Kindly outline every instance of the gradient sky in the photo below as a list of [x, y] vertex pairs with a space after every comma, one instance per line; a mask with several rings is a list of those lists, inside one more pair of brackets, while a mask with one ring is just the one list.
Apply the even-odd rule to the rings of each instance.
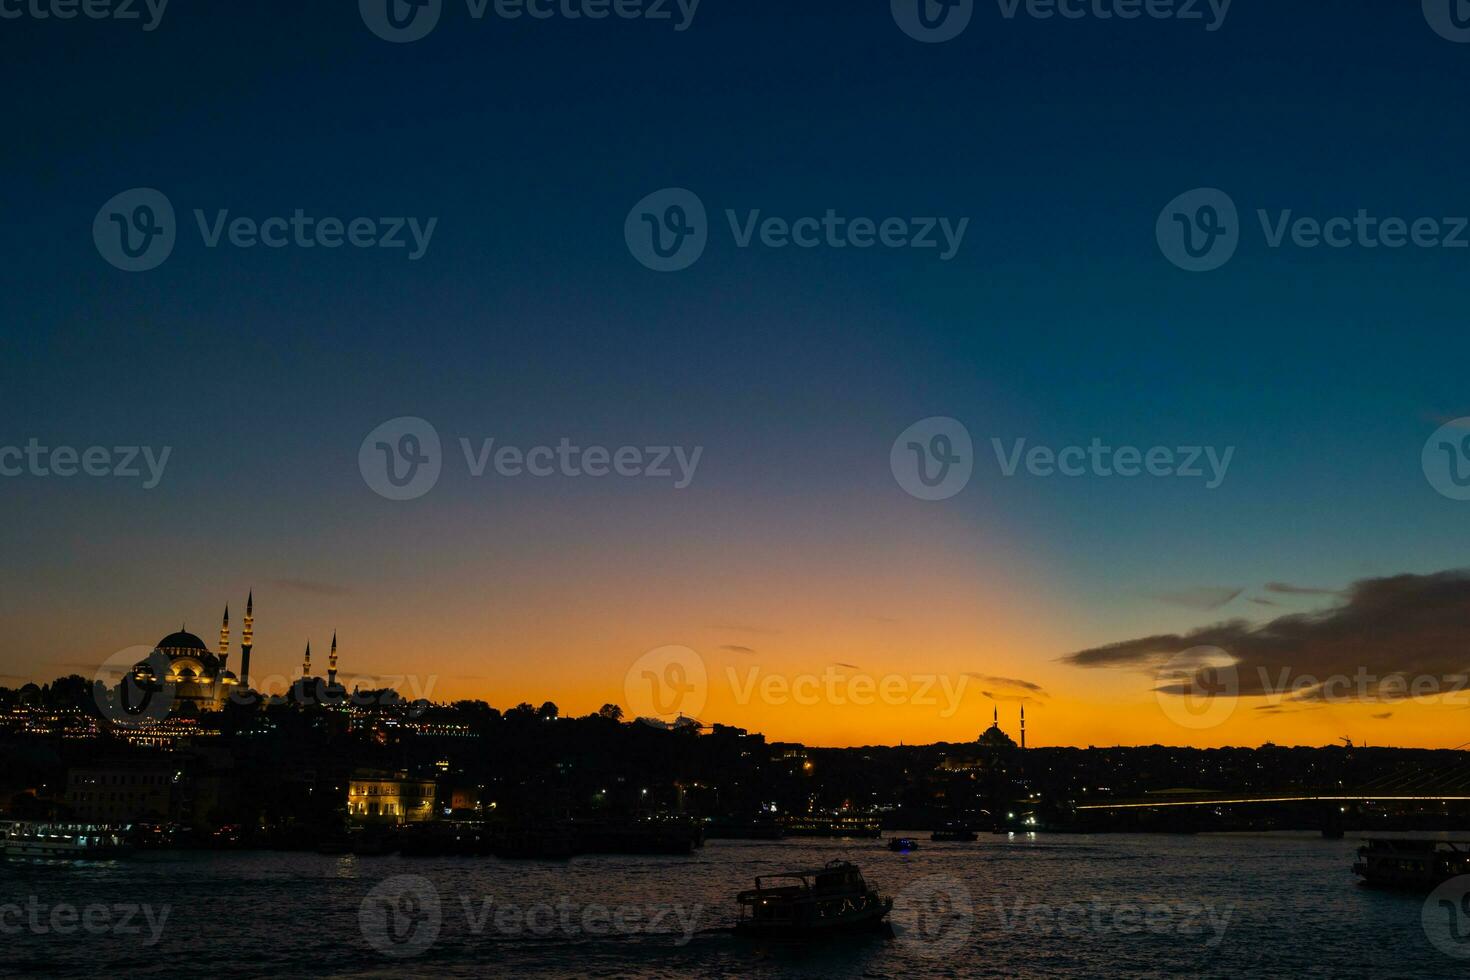
[[[432, 677], [435, 697], [481, 697], [500, 706], [551, 699], [577, 714], [623, 698], [625, 671], [645, 651], [671, 643], [699, 650], [716, 679], [702, 717], [825, 745], [968, 740], [989, 723], [992, 685], [974, 680], [960, 710], [735, 704], [725, 669], [793, 675], [847, 663], [864, 672], [1014, 677], [1045, 688], [1028, 717], [1032, 744], [1334, 742], [1442, 746], [1464, 742], [1464, 707], [1346, 705], [1269, 717], [1245, 708], [1205, 732], [1180, 728], [1158, 707], [1150, 674], [1062, 665], [1067, 653], [1141, 636], [1322, 608], [1335, 597], [1264, 593], [1269, 581], [1339, 590], [1363, 578], [1465, 566], [1470, 506], [1436, 494], [1420, 469], [1420, 447], [1442, 421], [1470, 413], [1464, 316], [1470, 250], [1267, 249], [1253, 211], [1443, 217], [1470, 214], [1464, 117], [1470, 50], [1430, 31], [1416, 3], [1237, 2], [1221, 31], [1173, 21], [1008, 21], [982, 2], [967, 33], [948, 44], [920, 45], [897, 30], [885, 2], [704, 0], [691, 30], [644, 22], [471, 21], [458, 3], [425, 41], [392, 46], [368, 33], [352, 4], [175, 4], [156, 32], [111, 22], [0, 20], [6, 127], [0, 275], [0, 445], [171, 445], [174, 456], [157, 490], [109, 479], [0, 478], [0, 684], [76, 671], [187, 623], [213, 644], [221, 606], [257, 594], [256, 675], [296, 672], [303, 643], [342, 633], [345, 672]], [[505, 442], [704, 446], [696, 481], [685, 491], [647, 480], [469, 478], [454, 442], [461, 436]], [[736, 249], [722, 223], [725, 207], [781, 215], [970, 217], [964, 249], [949, 263], [930, 252]], [[1084, 445], [1095, 435], [1112, 444], [1236, 446], [1226, 482], [1001, 477], [989, 439]], [[191, 229], [194, 207], [250, 215], [439, 217], [429, 252], [204, 249]], [[1241, 251], [1223, 270], [1192, 276], [1167, 263], [1153, 238], [1158, 211], [1176, 194], [1204, 185], [1228, 190], [1248, 220]], [[667, 185], [696, 190], [718, 226], [706, 255], [684, 273], [656, 275], [628, 255], [622, 221], [636, 200]], [[405, 414], [430, 419], [447, 442], [446, 472], [429, 496], [398, 504], [371, 493], [356, 466], [359, 443], [378, 423]], [[159, 270], [129, 275], [101, 261], [89, 229], [103, 201], [136, 185], [163, 189], [181, 214], [180, 245]], [[910, 423], [939, 414], [964, 421], [980, 456], [966, 491], [941, 503], [909, 498], [889, 473], [888, 447]], [[1245, 590], [1218, 609], [1192, 607], [1171, 594], [1204, 588]]]

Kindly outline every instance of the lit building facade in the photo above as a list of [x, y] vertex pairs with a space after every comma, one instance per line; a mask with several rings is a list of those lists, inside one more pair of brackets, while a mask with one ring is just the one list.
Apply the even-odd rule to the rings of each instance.
[[348, 791], [348, 815], [352, 821], [370, 823], [407, 823], [427, 821], [433, 818], [437, 784], [432, 780], [411, 779], [404, 773], [390, 773], [367, 770], [359, 770], [353, 774]]

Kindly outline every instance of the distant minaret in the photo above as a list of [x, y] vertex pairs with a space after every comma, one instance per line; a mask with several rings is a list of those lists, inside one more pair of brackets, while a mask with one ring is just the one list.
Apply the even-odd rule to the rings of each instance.
[[328, 684], [333, 687], [336, 683], [337, 665], [337, 637], [334, 630], [329, 658]]
[[306, 646], [302, 670], [302, 678], [310, 678], [311, 662], [311, 650], [309, 640]]
[[998, 728], [998, 704], [993, 705], [993, 726]]
[[1023, 751], [1026, 747], [1025, 724], [1024, 701], [1020, 708], [1020, 747]]
[[240, 674], [238, 678], [242, 689], [249, 689], [250, 656], [253, 645], [253, 589], [248, 595], [242, 634], [242, 657]]
[[221, 672], [223, 672], [228, 658], [230, 642], [229, 615], [228, 604], [225, 608], [220, 632], [219, 655]]

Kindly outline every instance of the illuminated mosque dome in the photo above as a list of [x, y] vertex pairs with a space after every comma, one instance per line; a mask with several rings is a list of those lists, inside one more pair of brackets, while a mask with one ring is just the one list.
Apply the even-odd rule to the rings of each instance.
[[208, 652], [205, 643], [197, 636], [184, 630], [180, 630], [166, 636], [156, 644], [156, 649], [171, 656], [190, 656]]
[[[227, 669], [230, 640], [228, 607], [221, 623], [219, 651], [211, 652], [203, 640], [183, 627], [159, 640], [149, 657], [134, 666], [133, 675], [141, 680], [170, 685], [175, 708], [186, 704], [208, 710], [219, 710], [223, 708], [231, 692], [241, 682], [236, 674]], [[243, 650], [242, 672], [248, 675], [250, 654], [253, 643], [253, 594], [247, 602]]]

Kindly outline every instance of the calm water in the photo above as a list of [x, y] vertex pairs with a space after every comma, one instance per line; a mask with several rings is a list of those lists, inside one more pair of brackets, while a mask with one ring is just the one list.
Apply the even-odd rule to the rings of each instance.
[[[4, 885], [0, 913], [0, 971], [55, 976], [315, 976], [753, 977], [1199, 976], [1464, 976], [1466, 965], [1431, 946], [1421, 925], [1422, 898], [1361, 889], [1349, 871], [1356, 842], [1283, 835], [1174, 837], [1045, 835], [1033, 840], [984, 837], [975, 844], [933, 844], [905, 857], [875, 842], [711, 842], [692, 858], [597, 857], [560, 864], [471, 859], [342, 858], [280, 853], [154, 855], [129, 861], [88, 865], [0, 862]], [[814, 867], [838, 857], [858, 862], [873, 885], [899, 898], [894, 934], [802, 949], [762, 947], [720, 931], [734, 922], [733, 895], [759, 873]], [[58, 905], [90, 917], [94, 935], [73, 924], [65, 908], [56, 921], [75, 932], [36, 934], [27, 917], [50, 929]]]

